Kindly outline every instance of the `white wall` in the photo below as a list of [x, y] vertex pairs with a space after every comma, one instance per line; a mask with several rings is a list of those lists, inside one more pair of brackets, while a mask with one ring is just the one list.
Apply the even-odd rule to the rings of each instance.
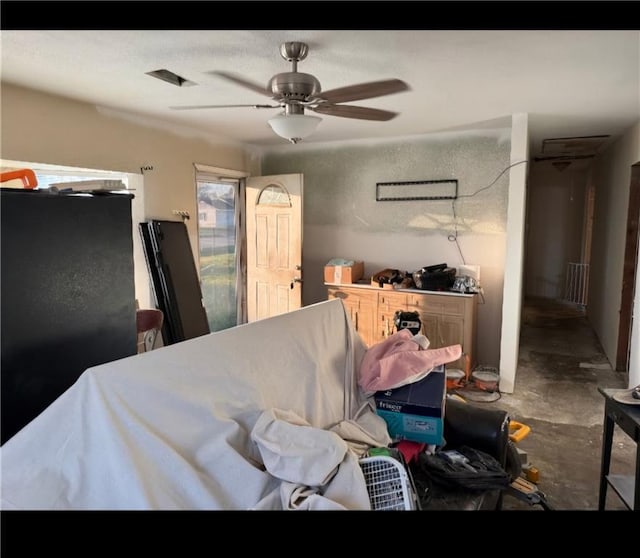
[[[5, 159], [132, 173], [144, 178], [144, 215], [136, 214], [135, 218], [177, 220], [172, 210], [186, 210], [192, 216], [186, 223], [195, 257], [197, 257], [197, 213], [194, 162], [259, 174], [260, 157], [246, 148], [211, 136], [206, 137], [162, 122], [147, 120], [88, 104], [2, 83], [0, 119], [0, 156]], [[137, 250], [136, 273], [146, 265]], [[141, 172], [142, 166], [152, 166], [153, 170]]]
[[266, 152], [263, 159], [263, 174], [304, 173], [304, 186], [303, 303], [308, 304], [326, 299], [327, 291], [323, 281], [323, 265], [333, 257], [363, 260], [367, 277], [384, 268], [395, 268], [412, 272], [426, 265], [444, 263], [456, 267], [463, 263], [456, 244], [447, 238], [456, 232], [451, 200], [376, 202], [376, 182], [454, 179], [459, 181], [459, 198], [455, 204], [458, 226], [458, 241], [466, 263], [480, 265], [485, 304], [479, 304], [478, 331], [478, 358], [480, 364], [497, 366], [499, 360], [507, 204], [509, 173], [505, 172], [492, 187], [470, 198], [463, 197], [489, 185], [509, 165], [510, 128], [429, 135], [375, 142], [369, 141], [320, 145], [300, 144]]
[[129, 173], [127, 176], [128, 187], [133, 191], [134, 198], [132, 201], [132, 227], [134, 262], [134, 275], [136, 299], [138, 302], [138, 308], [154, 308], [154, 303], [149, 275], [146, 267], [141, 265], [145, 260], [144, 248], [138, 227], [138, 223], [145, 221], [144, 195], [144, 180], [142, 175]]
[[[589, 291], [588, 317], [601, 343], [606, 356], [613, 367], [616, 362], [624, 255], [631, 171], [631, 166], [640, 161], [640, 122], [638, 122], [600, 156], [594, 161], [591, 178], [595, 186], [595, 199], [593, 233], [593, 242]], [[636, 289], [634, 330], [632, 338], [633, 371], [629, 374], [636, 379], [634, 385], [640, 384], [638, 334], [637, 329], [640, 325], [640, 304], [638, 300], [638, 279], [640, 275], [636, 269]]]
[[573, 170], [571, 166], [560, 172], [548, 162], [537, 162], [530, 167], [528, 186], [525, 281], [525, 295], [530, 296], [560, 299], [564, 297], [566, 270], [567, 262], [581, 263], [583, 224], [585, 210], [585, 198], [587, 179], [585, 170]]
[[518, 364], [523, 284], [526, 193], [529, 163], [522, 163], [529, 160], [528, 114], [514, 114], [512, 118], [510, 162], [508, 200], [508, 211], [506, 237], [506, 254], [504, 272], [504, 286], [500, 343], [500, 391], [512, 394], [515, 388], [516, 374]]

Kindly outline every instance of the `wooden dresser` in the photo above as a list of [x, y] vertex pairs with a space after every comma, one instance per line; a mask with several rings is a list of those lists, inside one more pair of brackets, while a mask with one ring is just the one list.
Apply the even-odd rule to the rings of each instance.
[[[418, 311], [422, 325], [422, 332], [430, 341], [430, 348], [437, 348], [457, 344], [461, 345], [464, 354], [469, 356], [471, 369], [476, 366], [475, 345], [477, 322], [477, 301], [478, 295], [410, 289], [383, 289], [367, 284], [340, 285], [326, 283], [329, 299], [340, 298], [344, 304], [356, 329], [365, 343], [370, 346], [383, 340], [396, 331], [394, 321], [395, 311]], [[451, 363], [447, 367], [465, 370], [465, 357]]]

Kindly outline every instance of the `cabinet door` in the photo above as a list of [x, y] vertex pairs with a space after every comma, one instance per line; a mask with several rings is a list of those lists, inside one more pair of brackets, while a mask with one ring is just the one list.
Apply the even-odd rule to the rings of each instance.
[[375, 326], [375, 339], [377, 343], [387, 338], [395, 332], [395, 312], [381, 311], [378, 309]]
[[[462, 346], [463, 353], [469, 348], [465, 347], [464, 336], [464, 318], [460, 316], [449, 316], [441, 315], [438, 319], [438, 328], [439, 346], [442, 347], [458, 344]], [[465, 370], [465, 360], [464, 357], [446, 365], [449, 367]]]
[[370, 346], [377, 342], [375, 331], [376, 302], [375, 298], [364, 296], [366, 297], [360, 297], [358, 303], [355, 315], [355, 322], [356, 329], [367, 346]]
[[[464, 334], [464, 318], [459, 316], [450, 316], [421, 312], [420, 317], [422, 324], [422, 333], [429, 339], [430, 343], [429, 348], [434, 349], [448, 346], [458, 344], [462, 346], [463, 352], [465, 351]], [[455, 361], [447, 364], [447, 368], [457, 368], [465, 371], [465, 359], [463, 357]]]
[[375, 328], [376, 343], [382, 341], [391, 335], [396, 332], [395, 323], [395, 313], [398, 311], [406, 311], [407, 307], [407, 294], [405, 293], [384, 290], [377, 293], [377, 314]]
[[375, 342], [374, 328], [377, 299], [377, 292], [372, 292], [360, 291], [356, 289], [328, 287], [328, 299], [338, 298], [342, 300], [353, 325], [367, 346]]
[[464, 334], [464, 320], [462, 317], [441, 315], [438, 319], [438, 326], [439, 346], [446, 346], [456, 344], [463, 344]]
[[419, 312], [420, 318], [422, 325], [422, 333], [429, 339], [430, 343], [429, 348], [438, 348], [442, 346], [439, 341], [439, 316], [436, 314], [430, 314], [423, 312]]

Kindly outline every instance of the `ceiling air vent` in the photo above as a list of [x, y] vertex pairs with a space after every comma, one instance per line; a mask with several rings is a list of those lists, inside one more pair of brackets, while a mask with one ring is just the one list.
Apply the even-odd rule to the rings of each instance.
[[148, 72], [146, 74], [177, 86], [179, 87], [196, 85], [196, 83], [188, 80], [168, 70], [164, 69], [159, 69], [159, 70]]
[[593, 158], [604, 144], [611, 137], [608, 135], [572, 137], [546, 139], [542, 141], [542, 145], [541, 156], [535, 157], [534, 161], [561, 161]]

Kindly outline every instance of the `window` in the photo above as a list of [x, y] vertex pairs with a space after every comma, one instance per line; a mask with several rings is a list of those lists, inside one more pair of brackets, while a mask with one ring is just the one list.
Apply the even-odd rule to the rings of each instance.
[[140, 184], [130, 184], [131, 175], [126, 173], [64, 166], [57, 165], [15, 161], [1, 160], [0, 165], [4, 168], [27, 168], [33, 170], [37, 179], [37, 189], [45, 189], [55, 185], [59, 188], [64, 188], [67, 184], [71, 187], [70, 183], [85, 182], [95, 182], [95, 189], [99, 189], [105, 185], [128, 189], [136, 189]]
[[82, 168], [14, 161], [0, 160], [0, 167], [8, 169], [31, 169], [37, 177], [37, 189], [47, 189], [51, 187], [56, 187], [61, 190], [67, 188], [73, 189], [73, 183], [90, 182], [91, 184], [80, 186], [79, 190], [86, 189], [117, 189], [136, 190], [142, 185], [134, 179], [135, 184], [131, 183], [131, 174]]
[[199, 263], [201, 286], [204, 306], [207, 314], [210, 330], [214, 332], [238, 325], [238, 288], [237, 210], [240, 180], [232, 178], [228, 179], [197, 171], [196, 176], [198, 214]]
[[277, 205], [291, 207], [291, 201], [288, 193], [282, 186], [274, 184], [270, 184], [261, 191], [257, 203], [260, 205]]
[[73, 189], [73, 183], [90, 182], [96, 185], [92, 187], [99, 190], [103, 185], [112, 187], [115, 189], [127, 188], [128, 183], [126, 175], [119, 176], [115, 180], [112, 175], [106, 176], [98, 174], [84, 174], [81, 170], [74, 173], [66, 173], [61, 171], [43, 170], [44, 171], [34, 170], [38, 181], [37, 189], [43, 189], [55, 186], [60, 189], [68, 187]]

